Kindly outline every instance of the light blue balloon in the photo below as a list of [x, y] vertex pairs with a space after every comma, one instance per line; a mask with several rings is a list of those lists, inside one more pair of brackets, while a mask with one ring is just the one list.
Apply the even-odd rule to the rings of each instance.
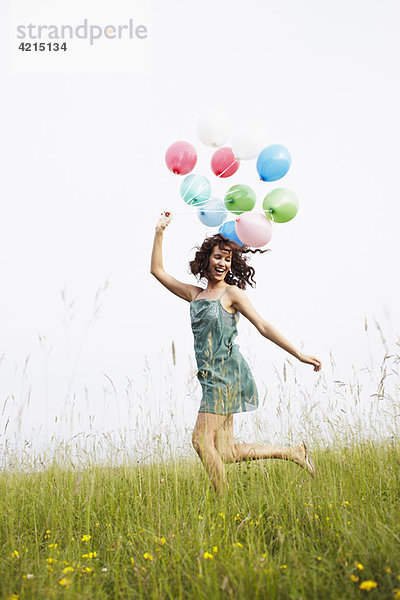
[[229, 220], [231, 221], [227, 221], [219, 228], [218, 232], [230, 240], [237, 243], [240, 247], [244, 245], [238, 237], [235, 230], [235, 220]]
[[198, 217], [201, 222], [205, 225], [209, 227], [216, 227], [220, 225], [225, 220], [227, 215], [227, 211], [224, 203], [221, 199], [215, 198], [211, 198], [202, 205], [202, 206], [198, 208]]
[[211, 193], [211, 186], [209, 181], [205, 176], [192, 174], [186, 177], [182, 182], [180, 189], [181, 196], [186, 203], [190, 205], [195, 205], [202, 204], [208, 200], [209, 200]]
[[291, 164], [291, 158], [288, 148], [278, 144], [273, 144], [263, 149], [258, 156], [256, 166], [261, 180], [266, 181], [275, 181], [283, 177], [289, 169]]

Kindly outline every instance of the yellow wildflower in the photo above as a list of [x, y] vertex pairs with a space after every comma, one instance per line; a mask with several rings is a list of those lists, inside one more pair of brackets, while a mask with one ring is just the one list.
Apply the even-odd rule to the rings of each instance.
[[160, 543], [161, 545], [165, 545], [166, 541], [166, 539], [167, 538], [163, 537], [160, 539]]
[[130, 557], [131, 564], [134, 565], [135, 563], [135, 561], [133, 557]]
[[364, 566], [360, 563], [355, 563], [356, 568], [360, 569], [358, 570], [363, 570], [364, 568]]
[[281, 569], [286, 569], [287, 567], [287, 565], [285, 564], [281, 565], [280, 566]]
[[210, 553], [206, 551], [203, 555], [204, 559], [212, 559], [214, 558], [213, 554]]
[[97, 553], [95, 552], [88, 552], [90, 553], [86, 553], [81, 556], [82, 558], [86, 558], [91, 559], [94, 557], [95, 558], [97, 557]]
[[394, 596], [394, 600], [400, 600], [400, 589], [396, 588], [397, 589], [394, 589], [395, 594]]
[[376, 581], [368, 580], [364, 580], [359, 586], [360, 589], [363, 590], [369, 591], [372, 589], [376, 588], [378, 585]]
[[54, 559], [51, 557], [47, 558], [46, 557], [46, 562], [50, 564], [54, 563]]
[[144, 553], [143, 557], [147, 560], [152, 561], [153, 559], [152, 555], [147, 552], [145, 553]]
[[359, 581], [359, 577], [353, 574], [351, 574], [350, 577], [351, 581], [355, 582]]
[[213, 547], [212, 549], [214, 554], [216, 554], [218, 552], [218, 548], [217, 546], [213, 546]]
[[11, 555], [13, 559], [14, 558], [19, 558], [19, 552], [16, 550], [14, 550]]
[[61, 586], [66, 587], [68, 587], [72, 582], [71, 580], [66, 578], [63, 578], [58, 581], [58, 582]]
[[86, 542], [90, 540], [92, 536], [87, 534], [84, 534], [82, 538], [81, 537], [81, 541]]
[[6, 600], [17, 600], [19, 599], [19, 595], [17, 594], [13, 594], [10, 596], [8, 596]]
[[56, 543], [50, 543], [49, 545], [48, 543], [48, 547], [49, 549], [53, 549], [57, 548], [58, 544]]
[[234, 542], [233, 545], [235, 547], [243, 548], [243, 545], [239, 542]]
[[198, 515], [198, 519], [201, 520], [203, 520], [203, 516], [202, 515]]
[[64, 574], [71, 573], [75, 571], [74, 567], [68, 566], [64, 568], [62, 572]]
[[392, 571], [392, 570], [390, 566], [386, 566], [385, 569], [385, 570], [387, 573], [391, 573]]
[[82, 572], [85, 573], [89, 573], [93, 572], [93, 568], [91, 567], [82, 567]]
[[224, 513], [220, 512], [219, 514], [218, 512], [218, 516], [222, 518], [223, 519], [225, 519], [225, 517]]

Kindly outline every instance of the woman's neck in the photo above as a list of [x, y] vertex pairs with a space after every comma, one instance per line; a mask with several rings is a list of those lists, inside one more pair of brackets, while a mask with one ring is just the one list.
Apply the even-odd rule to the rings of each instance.
[[218, 282], [217, 284], [213, 285], [208, 284], [204, 291], [207, 293], [212, 293], [216, 290], [219, 290], [224, 288], [229, 284], [227, 284], [224, 282]]

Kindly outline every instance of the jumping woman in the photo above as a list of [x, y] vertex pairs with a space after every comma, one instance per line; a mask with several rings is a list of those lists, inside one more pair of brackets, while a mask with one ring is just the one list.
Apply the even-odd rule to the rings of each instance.
[[252, 459], [278, 458], [293, 461], [314, 477], [315, 468], [305, 443], [290, 447], [275, 446], [260, 444], [235, 444], [233, 437], [233, 414], [258, 408], [258, 391], [249, 366], [234, 342], [237, 332], [237, 326], [240, 314], [244, 315], [258, 330], [264, 336], [303, 362], [312, 365], [317, 372], [322, 368], [319, 358], [301, 353], [274, 328], [258, 314], [244, 292], [247, 283], [254, 287], [254, 269], [248, 265], [243, 254], [257, 251], [245, 246], [240, 246], [219, 233], [206, 238], [189, 264], [191, 273], [200, 279], [207, 279], [206, 288], [180, 282], [164, 271], [162, 256], [163, 233], [171, 220], [171, 213], [164, 213], [157, 223], [151, 260], [151, 274], [173, 293], [189, 302], [192, 329], [194, 336], [194, 346], [198, 371], [197, 375], [202, 387], [202, 398], [192, 438], [192, 443], [210, 478], [217, 493], [224, 493], [228, 487], [224, 464]]

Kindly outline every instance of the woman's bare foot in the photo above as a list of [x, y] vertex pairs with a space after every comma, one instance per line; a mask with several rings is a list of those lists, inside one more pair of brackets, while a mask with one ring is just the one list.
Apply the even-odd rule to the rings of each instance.
[[310, 455], [307, 447], [304, 441], [303, 441], [302, 445], [298, 445], [293, 447], [293, 461], [297, 464], [303, 468], [313, 477], [315, 477], [315, 466], [313, 461]]

